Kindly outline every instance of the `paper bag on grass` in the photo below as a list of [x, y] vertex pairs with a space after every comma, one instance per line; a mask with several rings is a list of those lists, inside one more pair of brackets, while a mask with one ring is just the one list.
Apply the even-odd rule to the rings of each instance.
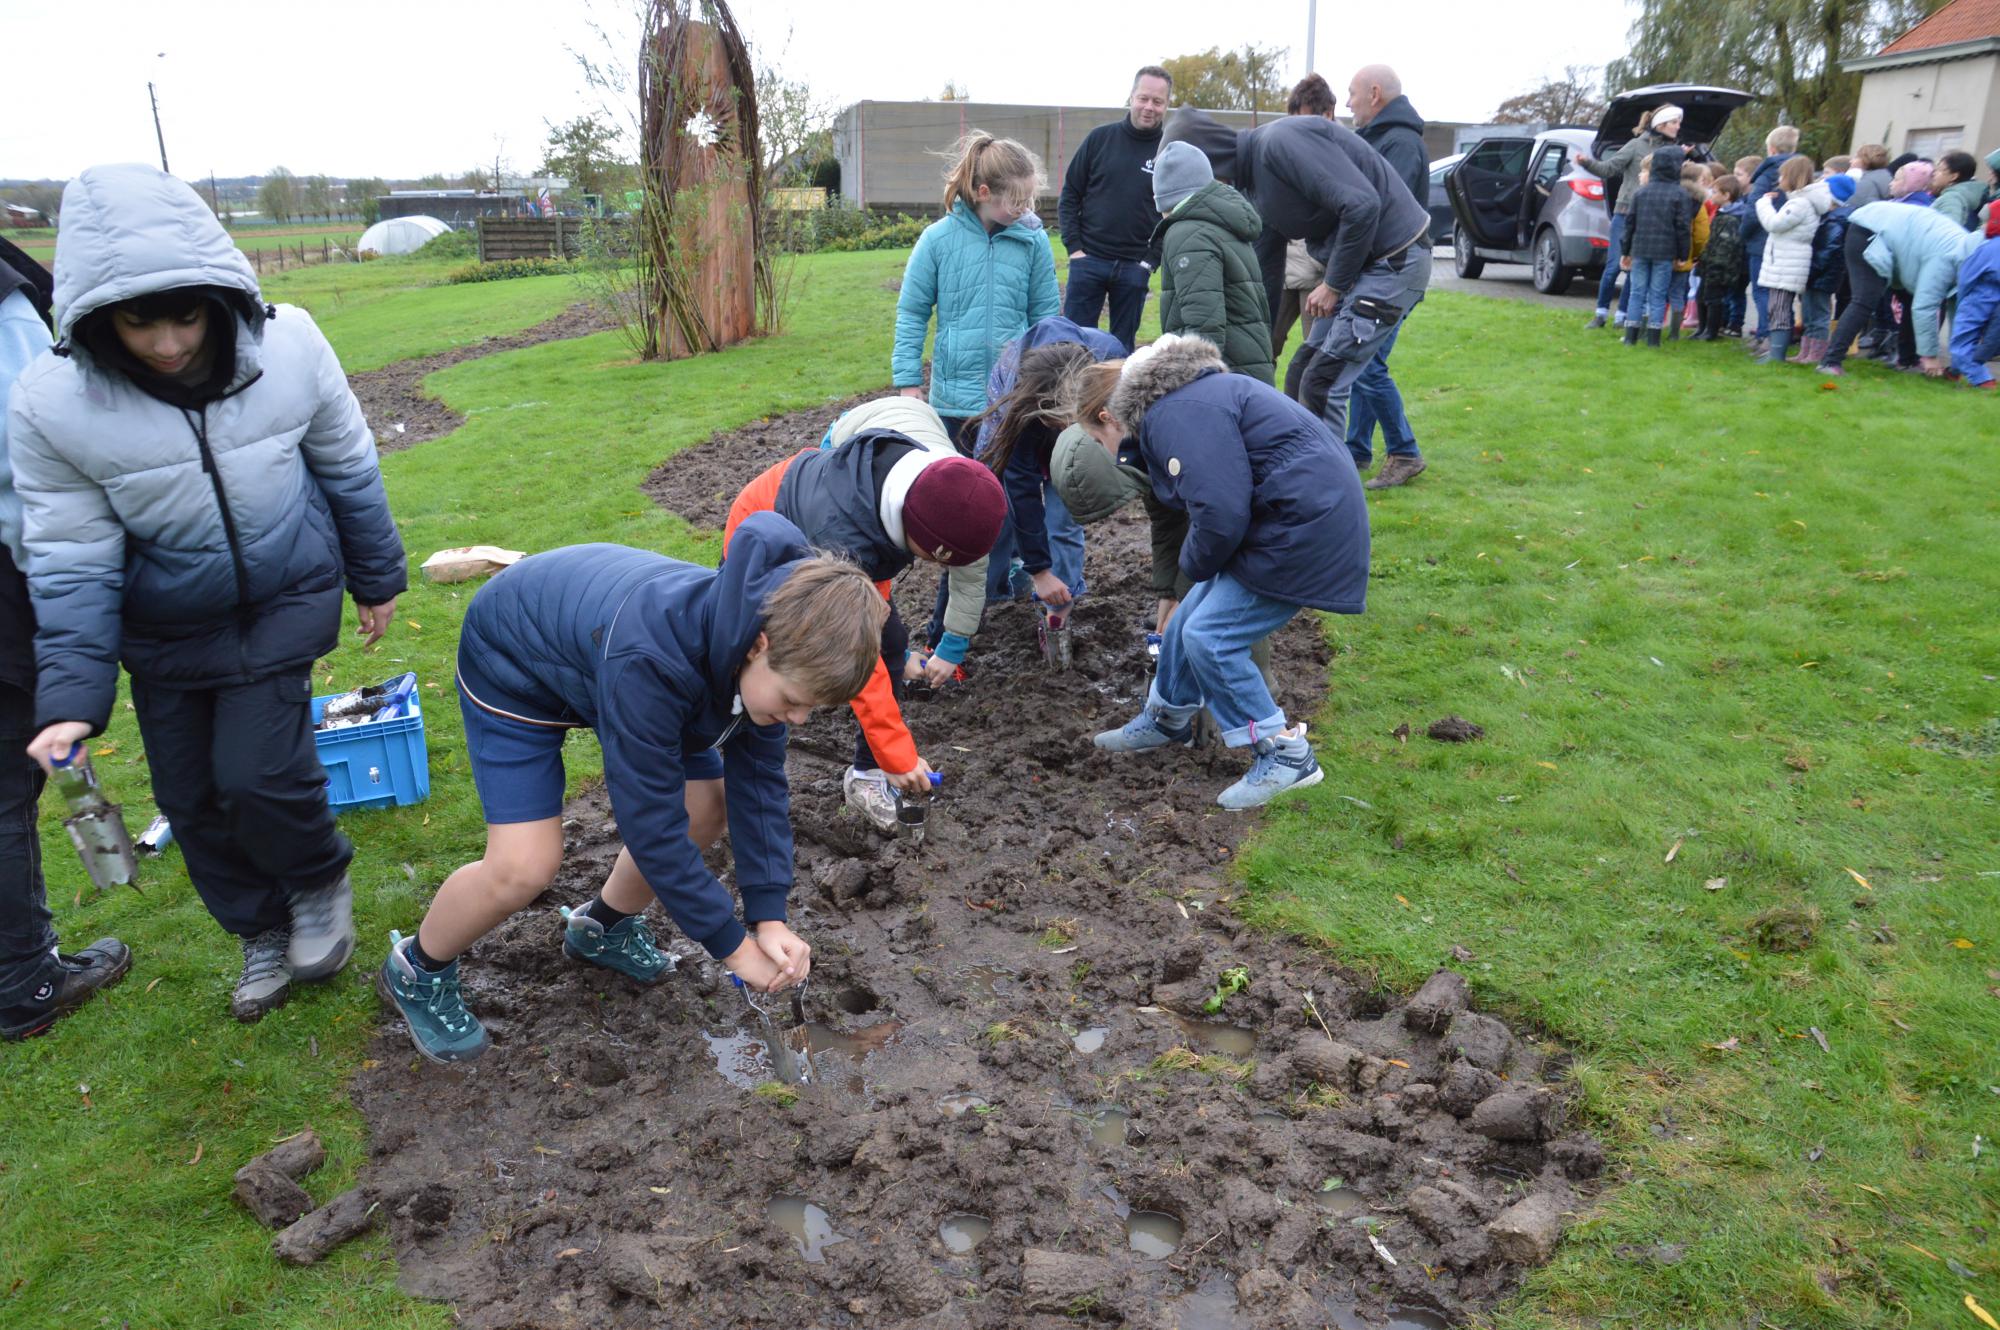
[[430, 556], [422, 565], [422, 571], [428, 580], [439, 583], [453, 583], [491, 575], [524, 558], [524, 552], [487, 545], [478, 545], [441, 550]]

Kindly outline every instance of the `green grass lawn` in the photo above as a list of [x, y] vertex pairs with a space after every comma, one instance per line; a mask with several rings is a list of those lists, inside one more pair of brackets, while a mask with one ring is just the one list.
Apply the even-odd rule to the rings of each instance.
[[[1563, 312], [1442, 294], [1419, 309], [1396, 359], [1432, 470], [1412, 487], [1373, 497], [1375, 578], [1368, 615], [1329, 621], [1331, 695], [1314, 728], [1329, 779], [1278, 814], [1243, 859], [1255, 917], [1324, 940], [1342, 960], [1407, 986], [1460, 948], [1479, 997], [1572, 1050], [1589, 1124], [1612, 1145], [1615, 1187], [1499, 1316], [1502, 1326], [1973, 1326], [1965, 1294], [2000, 1312], [1993, 1155], [1973, 1148], [2000, 1118], [2000, 976], [1995, 750], [2000, 744], [1991, 402], [1862, 366], [1830, 392], [1806, 372], [1753, 367], [1730, 346], [1627, 350]], [[416, 668], [427, 682], [433, 798], [413, 809], [350, 816], [362, 946], [352, 971], [249, 1028], [225, 1015], [237, 948], [208, 921], [173, 854], [145, 872], [146, 895], [91, 896], [49, 803], [44, 827], [51, 900], [69, 942], [118, 932], [139, 954], [127, 983], [41, 1040], [0, 1051], [0, 1322], [10, 1325], [444, 1327], [448, 1312], [400, 1297], [379, 1235], [306, 1272], [276, 1267], [263, 1232], [228, 1201], [231, 1170], [275, 1139], [312, 1124], [333, 1156], [308, 1187], [321, 1199], [352, 1182], [366, 1142], [343, 1092], [377, 1017], [367, 981], [389, 928], [414, 925], [434, 884], [481, 844], [448, 684], [455, 633], [471, 589], [417, 585], [375, 651], [343, 646], [319, 671], [326, 691]], [[530, 549], [594, 538], [712, 559], [716, 543], [657, 510], [636, 487], [658, 460], [722, 427], [885, 385], [898, 253], [806, 259], [786, 334], [697, 361], [640, 366], [614, 333], [473, 360], [429, 380], [469, 420], [455, 435], [384, 459], [388, 488], [413, 562], [444, 546], [486, 541]], [[352, 369], [537, 322], [575, 297], [565, 278], [431, 288], [422, 264], [383, 263], [286, 273], [270, 294], [311, 307]], [[135, 726], [121, 712], [96, 759], [137, 827], [152, 814]], [[1486, 725], [1483, 742], [1451, 748], [1422, 738], [1424, 724], [1450, 711]], [[1634, 1258], [1662, 1243], [1680, 1249], [1671, 1265]]]

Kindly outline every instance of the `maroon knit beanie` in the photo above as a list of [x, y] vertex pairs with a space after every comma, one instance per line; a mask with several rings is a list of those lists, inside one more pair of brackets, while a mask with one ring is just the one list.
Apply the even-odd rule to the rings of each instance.
[[908, 545], [933, 560], [951, 566], [966, 565], [990, 554], [1006, 515], [1006, 500], [999, 480], [990, 469], [971, 458], [959, 456], [928, 464], [914, 480], [903, 504], [903, 521]]

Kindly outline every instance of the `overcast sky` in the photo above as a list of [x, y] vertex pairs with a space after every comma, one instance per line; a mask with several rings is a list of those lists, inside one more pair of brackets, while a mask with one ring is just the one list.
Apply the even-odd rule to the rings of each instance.
[[[224, 0], [176, 4], [78, 0], [9, 6], [8, 47], [35, 56], [7, 62], [7, 112], [0, 116], [0, 178], [65, 178], [93, 161], [158, 159], [145, 84], [157, 84], [170, 166], [183, 177], [256, 174], [280, 163], [300, 173], [412, 177], [434, 171], [456, 174], [501, 152], [514, 170], [538, 165], [546, 125], [592, 105], [569, 48], [599, 49], [589, 20], [629, 22], [636, 0], [420, 0], [367, 4]], [[739, 0], [734, 11], [759, 55], [833, 104], [932, 97], [954, 79], [977, 100], [1112, 106], [1122, 100], [1135, 66], [1212, 47], [1287, 46], [1287, 81], [1306, 73], [1306, 0], [985, 4], [860, 0]], [[1328, 0], [1320, 4], [1315, 65], [1340, 91], [1357, 65], [1378, 60], [1396, 65], [1418, 112], [1439, 120], [1482, 120], [1503, 99], [1572, 64], [1600, 65], [1621, 54], [1633, 8], [1623, 0], [1549, 0], [1526, 11], [1461, 0], [1389, 5]]]

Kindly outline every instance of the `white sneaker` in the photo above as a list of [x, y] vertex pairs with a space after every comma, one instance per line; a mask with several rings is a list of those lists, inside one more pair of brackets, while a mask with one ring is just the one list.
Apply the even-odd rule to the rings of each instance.
[[843, 788], [847, 804], [858, 811], [881, 830], [893, 832], [898, 827], [897, 803], [885, 774], [879, 769], [862, 770], [850, 767], [843, 779]]

